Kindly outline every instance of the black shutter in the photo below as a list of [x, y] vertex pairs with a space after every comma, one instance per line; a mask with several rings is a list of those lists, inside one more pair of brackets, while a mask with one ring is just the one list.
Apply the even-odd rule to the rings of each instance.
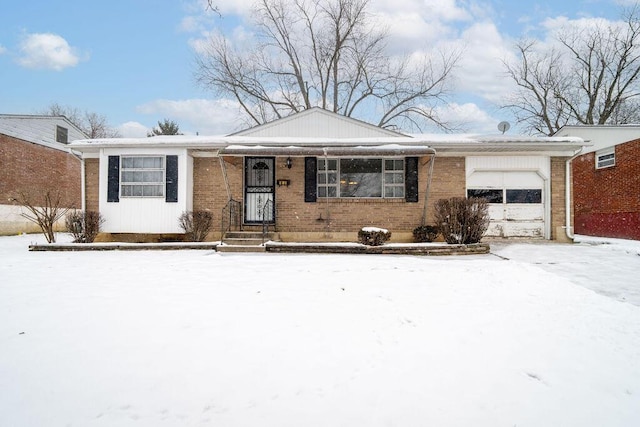
[[405, 198], [406, 202], [418, 202], [418, 165], [419, 157], [405, 157]]
[[316, 202], [317, 196], [317, 157], [305, 157], [305, 191], [304, 202]]
[[120, 158], [119, 156], [108, 156], [108, 169], [107, 202], [119, 202], [119, 180]]
[[166, 191], [165, 202], [178, 202], [178, 155], [166, 155]]

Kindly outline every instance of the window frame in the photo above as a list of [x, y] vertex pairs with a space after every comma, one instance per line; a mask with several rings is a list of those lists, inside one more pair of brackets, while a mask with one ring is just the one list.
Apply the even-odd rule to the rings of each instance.
[[[120, 198], [138, 199], [142, 198], [144, 199], [165, 198], [166, 192], [166, 174], [167, 162], [166, 155], [120, 155], [119, 185], [119, 190]], [[129, 159], [160, 159], [162, 164], [158, 167], [148, 166], [144, 167], [144, 160], [142, 167], [127, 167], [127, 160]], [[125, 179], [125, 174], [140, 174], [144, 177], [145, 173], [154, 173], [161, 172], [162, 177], [162, 181], [150, 181]], [[150, 194], [145, 195], [145, 188], [150, 188], [155, 186], [157, 190]], [[136, 194], [135, 188], [139, 188], [141, 194]], [[131, 191], [124, 191], [125, 186], [131, 188]]]
[[69, 133], [68, 128], [58, 125], [56, 125], [56, 142], [64, 144], [68, 144]]
[[[516, 188], [504, 187], [502, 188], [466, 188], [466, 194], [467, 198], [477, 197], [478, 198], [484, 198], [479, 195], [470, 195], [470, 192], [475, 192], [484, 191], [491, 192], [497, 195], [498, 191], [500, 201], [491, 201], [484, 197], [490, 205], [502, 205], [525, 204], [544, 204], [544, 192], [542, 188]], [[518, 201], [513, 201], [514, 192], [520, 193], [525, 192], [524, 202], [518, 199]]]
[[[596, 151], [595, 156], [595, 169], [605, 169], [610, 167], [614, 167], [616, 163], [615, 147], [611, 147], [603, 150]], [[609, 158], [602, 159], [606, 157]]]
[[[316, 190], [318, 199], [341, 199], [345, 200], [356, 199], [371, 199], [373, 200], [384, 199], [405, 200], [406, 196], [406, 172], [407, 166], [405, 157], [369, 157], [318, 157], [316, 169]], [[378, 161], [381, 163], [380, 172], [374, 172], [380, 175], [380, 196], [346, 196], [342, 195], [341, 187], [342, 175], [341, 169], [342, 165], [341, 162], [349, 160]], [[335, 161], [335, 169], [326, 167], [331, 166]], [[392, 182], [387, 182], [389, 177], [393, 177]], [[391, 164], [392, 168], [388, 169], [389, 162], [393, 162]], [[398, 169], [398, 164], [401, 164], [401, 169]]]

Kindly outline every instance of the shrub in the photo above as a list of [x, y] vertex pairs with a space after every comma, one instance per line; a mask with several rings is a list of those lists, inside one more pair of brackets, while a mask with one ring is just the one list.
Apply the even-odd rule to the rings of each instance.
[[104, 220], [99, 212], [93, 211], [76, 211], [69, 214], [65, 217], [65, 224], [68, 232], [72, 234], [74, 243], [92, 243], [100, 231], [101, 226], [104, 222]]
[[488, 204], [486, 200], [482, 198], [452, 198], [438, 200], [435, 205], [435, 216], [441, 233], [448, 244], [463, 244], [478, 243], [488, 228], [489, 223]]
[[9, 201], [16, 202], [27, 211], [20, 214], [28, 220], [38, 225], [42, 231], [48, 243], [55, 243], [55, 238], [54, 227], [57, 221], [64, 217], [66, 213], [70, 210], [71, 203], [68, 201], [64, 201], [60, 191], [47, 190], [40, 192], [36, 191], [24, 192], [20, 192], [14, 197], [10, 197]]
[[439, 234], [438, 226], [424, 225], [416, 227], [413, 231], [413, 235], [414, 241], [419, 243], [426, 242], [433, 242]]
[[372, 227], [366, 227], [361, 229], [358, 233], [358, 241], [364, 245], [375, 246], [379, 246], [383, 244], [391, 238], [391, 234], [388, 230]]
[[205, 240], [212, 227], [213, 221], [213, 216], [211, 212], [198, 210], [199, 211], [188, 211], [181, 214], [179, 218], [179, 225], [185, 232], [185, 237], [187, 241], [201, 242]]

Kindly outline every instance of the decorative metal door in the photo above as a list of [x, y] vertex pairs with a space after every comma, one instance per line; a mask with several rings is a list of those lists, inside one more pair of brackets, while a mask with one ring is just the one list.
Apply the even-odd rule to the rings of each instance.
[[275, 158], [265, 157], [256, 158], [248, 157], [245, 160], [245, 223], [275, 223], [274, 199], [275, 193]]

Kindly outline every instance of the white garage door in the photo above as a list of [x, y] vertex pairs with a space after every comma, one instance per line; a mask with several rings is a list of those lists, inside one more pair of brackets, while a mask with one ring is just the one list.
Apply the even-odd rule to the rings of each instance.
[[486, 235], [494, 237], [530, 237], [543, 238], [545, 226], [544, 210], [544, 181], [536, 172], [526, 171], [510, 171], [500, 172], [476, 171], [467, 179], [467, 197], [484, 197], [489, 201], [490, 225]]

